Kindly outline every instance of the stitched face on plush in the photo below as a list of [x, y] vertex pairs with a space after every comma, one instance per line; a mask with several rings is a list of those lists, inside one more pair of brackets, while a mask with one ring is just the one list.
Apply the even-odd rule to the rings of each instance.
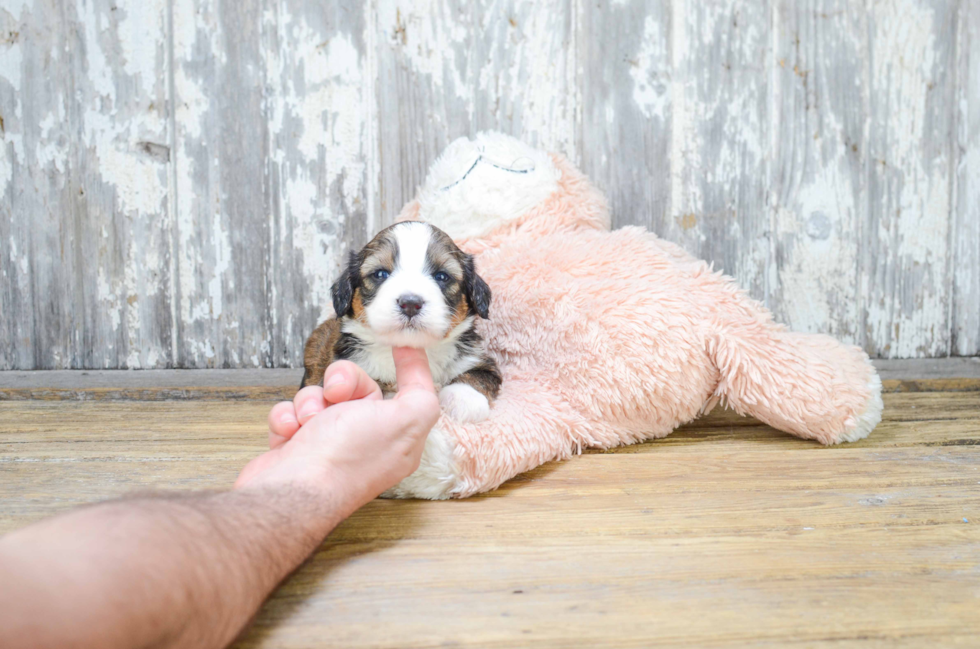
[[335, 310], [338, 315], [354, 318], [371, 330], [383, 344], [394, 346], [428, 347], [443, 339], [470, 316], [477, 314], [488, 318], [490, 295], [489, 287], [474, 273], [472, 257], [462, 252], [444, 232], [430, 225], [419, 222], [402, 222], [384, 229], [358, 253], [352, 253], [347, 268], [332, 289]]
[[494, 132], [480, 132], [472, 140], [462, 136], [451, 143], [431, 168], [419, 193], [419, 217], [444, 230], [457, 239], [483, 236], [500, 225], [517, 219], [542, 202], [557, 190], [561, 175], [549, 154], [528, 145], [515, 138]]

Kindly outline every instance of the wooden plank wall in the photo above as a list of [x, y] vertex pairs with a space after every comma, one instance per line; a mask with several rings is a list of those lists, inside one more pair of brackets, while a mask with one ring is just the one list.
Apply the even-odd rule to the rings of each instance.
[[291, 0], [1, 0], [0, 25], [0, 369], [64, 368], [283, 367], [299, 365], [303, 341], [329, 304], [329, 288], [344, 253], [394, 218], [443, 147], [456, 137], [495, 128], [571, 157], [609, 194], [616, 225], [642, 224], [729, 272], [795, 329], [831, 333], [885, 358], [980, 354], [980, 8], [970, 0], [547, 0], [372, 0], [364, 3]]

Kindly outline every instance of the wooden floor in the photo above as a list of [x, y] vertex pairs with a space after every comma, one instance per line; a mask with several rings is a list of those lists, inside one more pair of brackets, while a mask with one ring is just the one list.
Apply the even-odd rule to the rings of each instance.
[[[980, 646], [980, 380], [954, 382], [890, 382], [891, 389], [928, 391], [887, 393], [885, 419], [869, 440], [831, 449], [794, 439], [754, 422], [719, 412], [660, 441], [546, 465], [485, 496], [454, 502], [375, 501], [344, 523], [266, 605], [239, 647], [729, 647], [911, 647]], [[268, 401], [195, 400], [167, 401], [0, 400], [0, 533], [82, 503], [145, 489], [227, 488], [242, 465], [263, 449]], [[929, 392], [930, 385], [959, 390]]]

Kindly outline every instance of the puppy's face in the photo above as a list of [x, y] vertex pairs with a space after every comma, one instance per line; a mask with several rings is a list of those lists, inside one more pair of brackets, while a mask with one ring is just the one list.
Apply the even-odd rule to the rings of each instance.
[[463, 253], [445, 233], [430, 225], [418, 222], [404, 222], [389, 227], [382, 231], [358, 253], [352, 253], [347, 268], [332, 289], [334, 305], [337, 316], [355, 318], [374, 332], [384, 344], [395, 346], [426, 347], [446, 337], [469, 317], [475, 314], [487, 319], [490, 301], [490, 288], [474, 272], [472, 256]]

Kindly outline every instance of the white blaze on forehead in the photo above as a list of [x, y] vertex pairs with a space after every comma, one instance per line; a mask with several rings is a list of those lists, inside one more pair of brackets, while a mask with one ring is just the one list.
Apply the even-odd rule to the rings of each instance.
[[395, 271], [402, 271], [424, 273], [425, 267], [427, 250], [432, 239], [432, 229], [429, 225], [422, 223], [406, 223], [395, 227], [392, 231], [398, 251]]
[[[437, 269], [426, 269], [427, 250], [433, 239], [431, 225], [415, 222], [407, 222], [393, 227], [390, 234], [397, 249], [396, 263], [389, 277], [381, 285], [365, 311], [370, 328], [388, 344], [396, 346], [426, 347], [443, 338], [449, 331], [452, 315], [443, 295], [441, 288], [432, 275]], [[422, 299], [424, 303], [420, 312], [409, 322], [398, 305], [398, 299], [406, 295], [413, 295]]]

